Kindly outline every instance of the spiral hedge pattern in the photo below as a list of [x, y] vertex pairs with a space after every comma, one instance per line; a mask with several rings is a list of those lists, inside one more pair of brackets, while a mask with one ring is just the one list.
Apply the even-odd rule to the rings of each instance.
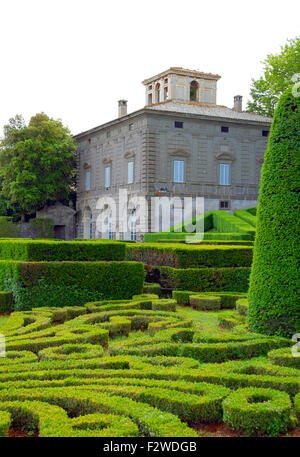
[[[278, 434], [296, 426], [299, 419], [299, 404], [300, 380], [298, 366], [285, 366], [285, 357], [280, 357], [280, 365], [276, 365], [276, 353], [286, 355], [290, 345], [288, 340], [245, 333], [229, 333], [218, 336], [204, 334], [189, 320], [176, 311], [176, 301], [172, 299], [159, 299], [154, 295], [147, 294], [130, 300], [89, 303], [81, 307], [44, 308], [12, 313], [0, 330], [6, 336], [6, 358], [0, 358], [0, 436], [7, 436], [11, 428], [21, 429], [29, 434], [44, 436], [197, 436], [196, 426], [205, 423], [225, 423], [245, 434]], [[245, 405], [249, 406], [249, 395], [263, 394], [262, 405], [254, 410], [255, 428], [245, 420]], [[273, 401], [276, 407], [276, 424], [269, 425], [265, 419], [272, 408]], [[266, 357], [271, 350], [270, 360]]]

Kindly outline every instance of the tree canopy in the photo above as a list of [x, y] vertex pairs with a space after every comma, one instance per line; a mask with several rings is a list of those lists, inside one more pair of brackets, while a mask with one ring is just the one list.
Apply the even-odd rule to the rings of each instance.
[[292, 77], [298, 74], [299, 80], [300, 82], [300, 38], [298, 37], [288, 41], [286, 45], [281, 48], [281, 52], [278, 54], [272, 54], [268, 55], [264, 62], [263, 76], [256, 80], [252, 80], [252, 84], [250, 90], [251, 99], [248, 103], [247, 110], [262, 115], [272, 117], [281, 95], [292, 83]]
[[75, 184], [76, 154], [76, 145], [68, 128], [64, 127], [61, 121], [50, 118], [44, 113], [38, 113], [30, 119], [27, 126], [22, 116], [18, 115], [11, 119], [4, 129], [4, 136], [0, 142], [0, 164], [1, 194], [11, 207], [19, 206], [23, 214], [30, 214], [43, 207], [48, 203], [53, 201], [67, 199], [74, 188]]

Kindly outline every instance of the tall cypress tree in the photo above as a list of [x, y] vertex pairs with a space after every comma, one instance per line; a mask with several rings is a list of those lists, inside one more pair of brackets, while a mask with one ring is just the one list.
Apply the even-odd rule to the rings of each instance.
[[291, 87], [281, 97], [275, 113], [263, 166], [259, 193], [257, 215], [257, 230], [254, 248], [254, 256], [250, 280], [249, 299], [249, 329], [256, 332], [289, 337], [300, 330], [300, 97], [294, 97]]

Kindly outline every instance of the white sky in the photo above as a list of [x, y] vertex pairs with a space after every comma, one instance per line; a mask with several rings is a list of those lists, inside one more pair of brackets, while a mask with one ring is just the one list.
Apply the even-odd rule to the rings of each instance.
[[300, 2], [291, 0], [280, 1], [252, 0], [216, 0], [212, 1], [190, 0], [108, 0], [0, 0], [0, 134], [5, 123], [16, 114], [22, 114], [27, 121], [36, 112], [44, 111], [53, 118], [61, 118], [74, 134], [117, 118], [117, 99], [127, 98], [129, 113], [144, 106], [144, 88], [141, 81], [174, 65], [220, 74], [222, 78], [218, 84], [218, 103], [232, 107], [234, 94], [242, 94], [246, 105], [251, 79], [259, 76], [262, 68], [261, 62], [268, 53], [277, 53], [288, 38], [293, 38], [300, 35]]

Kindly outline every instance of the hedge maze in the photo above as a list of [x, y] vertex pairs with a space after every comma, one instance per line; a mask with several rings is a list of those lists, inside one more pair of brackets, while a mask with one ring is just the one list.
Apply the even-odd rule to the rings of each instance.
[[71, 241], [2, 239], [0, 246], [0, 332], [5, 336], [6, 357], [0, 357], [0, 436], [81, 437], [137, 437], [192, 437], [201, 436], [207, 424], [223, 427], [235, 434], [245, 436], [271, 436], [299, 433], [300, 419], [300, 361], [298, 345], [290, 339], [251, 332], [248, 327], [248, 287], [253, 254], [253, 241], [256, 228], [256, 210], [251, 209], [233, 212], [215, 211], [204, 215], [205, 239], [201, 245], [184, 244], [184, 235], [174, 231], [168, 234], [149, 234], [145, 243], [126, 243], [110, 241]]
[[[6, 337], [7, 357], [0, 359], [0, 436], [7, 436], [12, 428], [37, 436], [197, 436], [196, 427], [207, 423], [224, 423], [243, 434], [276, 435], [296, 427], [299, 414], [299, 402], [297, 395], [300, 390], [299, 368], [289, 363], [290, 340], [247, 333], [245, 329], [245, 318], [240, 316], [240, 329], [235, 332], [219, 330], [214, 333], [202, 332], [192, 319], [185, 316], [185, 309], [174, 299], [159, 299], [157, 295], [145, 293], [130, 300], [106, 300], [88, 303], [84, 306], [35, 308], [30, 311], [14, 311], [1, 328]], [[223, 295], [223, 303], [234, 302], [239, 297]], [[206, 300], [216, 300], [221, 307], [221, 296], [214, 297], [207, 294]], [[237, 313], [228, 307], [226, 312]]]

